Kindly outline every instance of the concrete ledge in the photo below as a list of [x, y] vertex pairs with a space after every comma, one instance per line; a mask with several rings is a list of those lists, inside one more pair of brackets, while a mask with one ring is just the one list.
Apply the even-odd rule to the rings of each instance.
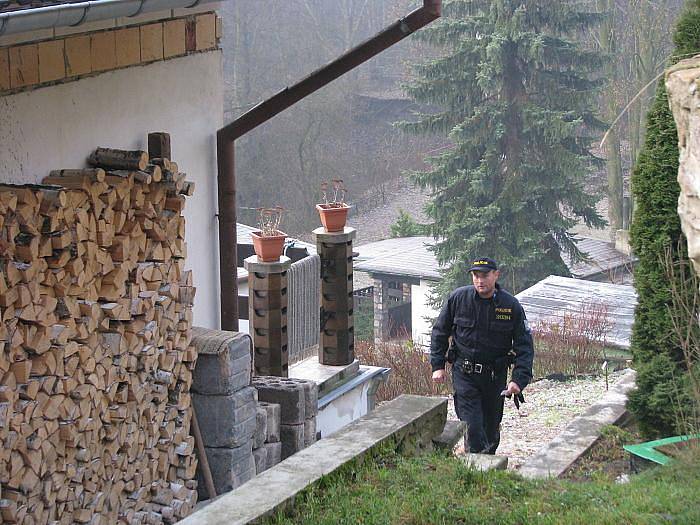
[[554, 439], [531, 458], [519, 471], [522, 476], [528, 478], [538, 478], [559, 477], [582, 455], [587, 452], [600, 436], [602, 427], [619, 422], [626, 414], [627, 393], [634, 388], [636, 372], [630, 369], [622, 377], [603, 397], [599, 402], [593, 405], [580, 416], [576, 418]]
[[440, 434], [445, 425], [447, 410], [447, 398], [441, 398], [403, 395], [354, 422], [332, 436], [322, 440], [297, 453], [233, 491], [225, 494], [179, 523], [183, 525], [224, 524], [230, 525], [251, 523], [285, 508], [304, 489], [354, 460], [359, 459], [383, 443], [393, 442], [400, 452], [411, 454], [432, 448], [432, 439]]
[[476, 454], [470, 453], [465, 455], [462, 459], [467, 465], [474, 469], [483, 471], [494, 470], [506, 470], [508, 463], [508, 457], [502, 456], [483, 454]]

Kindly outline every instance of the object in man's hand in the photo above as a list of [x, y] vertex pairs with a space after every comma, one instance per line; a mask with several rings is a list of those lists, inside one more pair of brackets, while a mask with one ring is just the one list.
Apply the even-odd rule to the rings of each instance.
[[[525, 402], [524, 396], [523, 396], [522, 392], [520, 392], [513, 397], [513, 400], [517, 410], [521, 409], [520, 408], [520, 404]], [[512, 394], [511, 394], [507, 389], [502, 391], [500, 395], [504, 397], [506, 397], [510, 399]]]

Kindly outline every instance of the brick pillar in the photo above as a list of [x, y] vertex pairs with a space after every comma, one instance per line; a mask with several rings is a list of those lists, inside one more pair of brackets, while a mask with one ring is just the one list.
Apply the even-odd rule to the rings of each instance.
[[375, 278], [373, 283], [374, 317], [374, 336], [375, 342], [381, 342], [389, 339], [389, 282], [380, 278]]
[[288, 278], [287, 273], [292, 261], [287, 257], [281, 257], [279, 262], [259, 262], [258, 257], [254, 255], [244, 260], [244, 267], [249, 273], [249, 331], [254, 345], [254, 374], [258, 376], [273, 376], [288, 377], [288, 347], [287, 316], [288, 296], [287, 284]]
[[352, 241], [357, 233], [355, 229], [346, 227], [343, 232], [328, 233], [321, 227], [313, 231], [318, 253], [321, 259], [321, 315], [319, 349], [319, 360], [321, 364], [336, 366], [351, 364], [354, 360], [353, 286], [352, 251]]

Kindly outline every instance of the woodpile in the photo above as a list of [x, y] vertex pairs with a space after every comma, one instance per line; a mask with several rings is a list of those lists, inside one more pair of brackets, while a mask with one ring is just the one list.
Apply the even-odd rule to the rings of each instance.
[[186, 197], [194, 189], [170, 158], [168, 134], [149, 135], [149, 153], [98, 148], [89, 158], [90, 169], [52, 171], [41, 186], [0, 185], [0, 405], [0, 522], [33, 524], [56, 523], [172, 523], [192, 512], [196, 499], [194, 439], [190, 435], [191, 408], [190, 389], [197, 352], [191, 344], [193, 285], [191, 272], [185, 269], [185, 220], [182, 214]]

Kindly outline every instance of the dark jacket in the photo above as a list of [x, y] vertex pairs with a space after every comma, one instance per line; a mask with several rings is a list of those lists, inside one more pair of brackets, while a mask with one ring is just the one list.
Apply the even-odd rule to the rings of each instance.
[[450, 294], [432, 330], [431, 343], [431, 364], [433, 371], [444, 368], [449, 341], [448, 337], [453, 336], [457, 358], [493, 366], [505, 368], [508, 354], [512, 349], [515, 353], [512, 379], [522, 390], [532, 379], [532, 368], [534, 353], [532, 336], [522, 307], [516, 298], [504, 290], [497, 283], [494, 298], [487, 301], [487, 315], [477, 321], [477, 301], [482, 300], [478, 296], [474, 286], [466, 286], [457, 289]]

